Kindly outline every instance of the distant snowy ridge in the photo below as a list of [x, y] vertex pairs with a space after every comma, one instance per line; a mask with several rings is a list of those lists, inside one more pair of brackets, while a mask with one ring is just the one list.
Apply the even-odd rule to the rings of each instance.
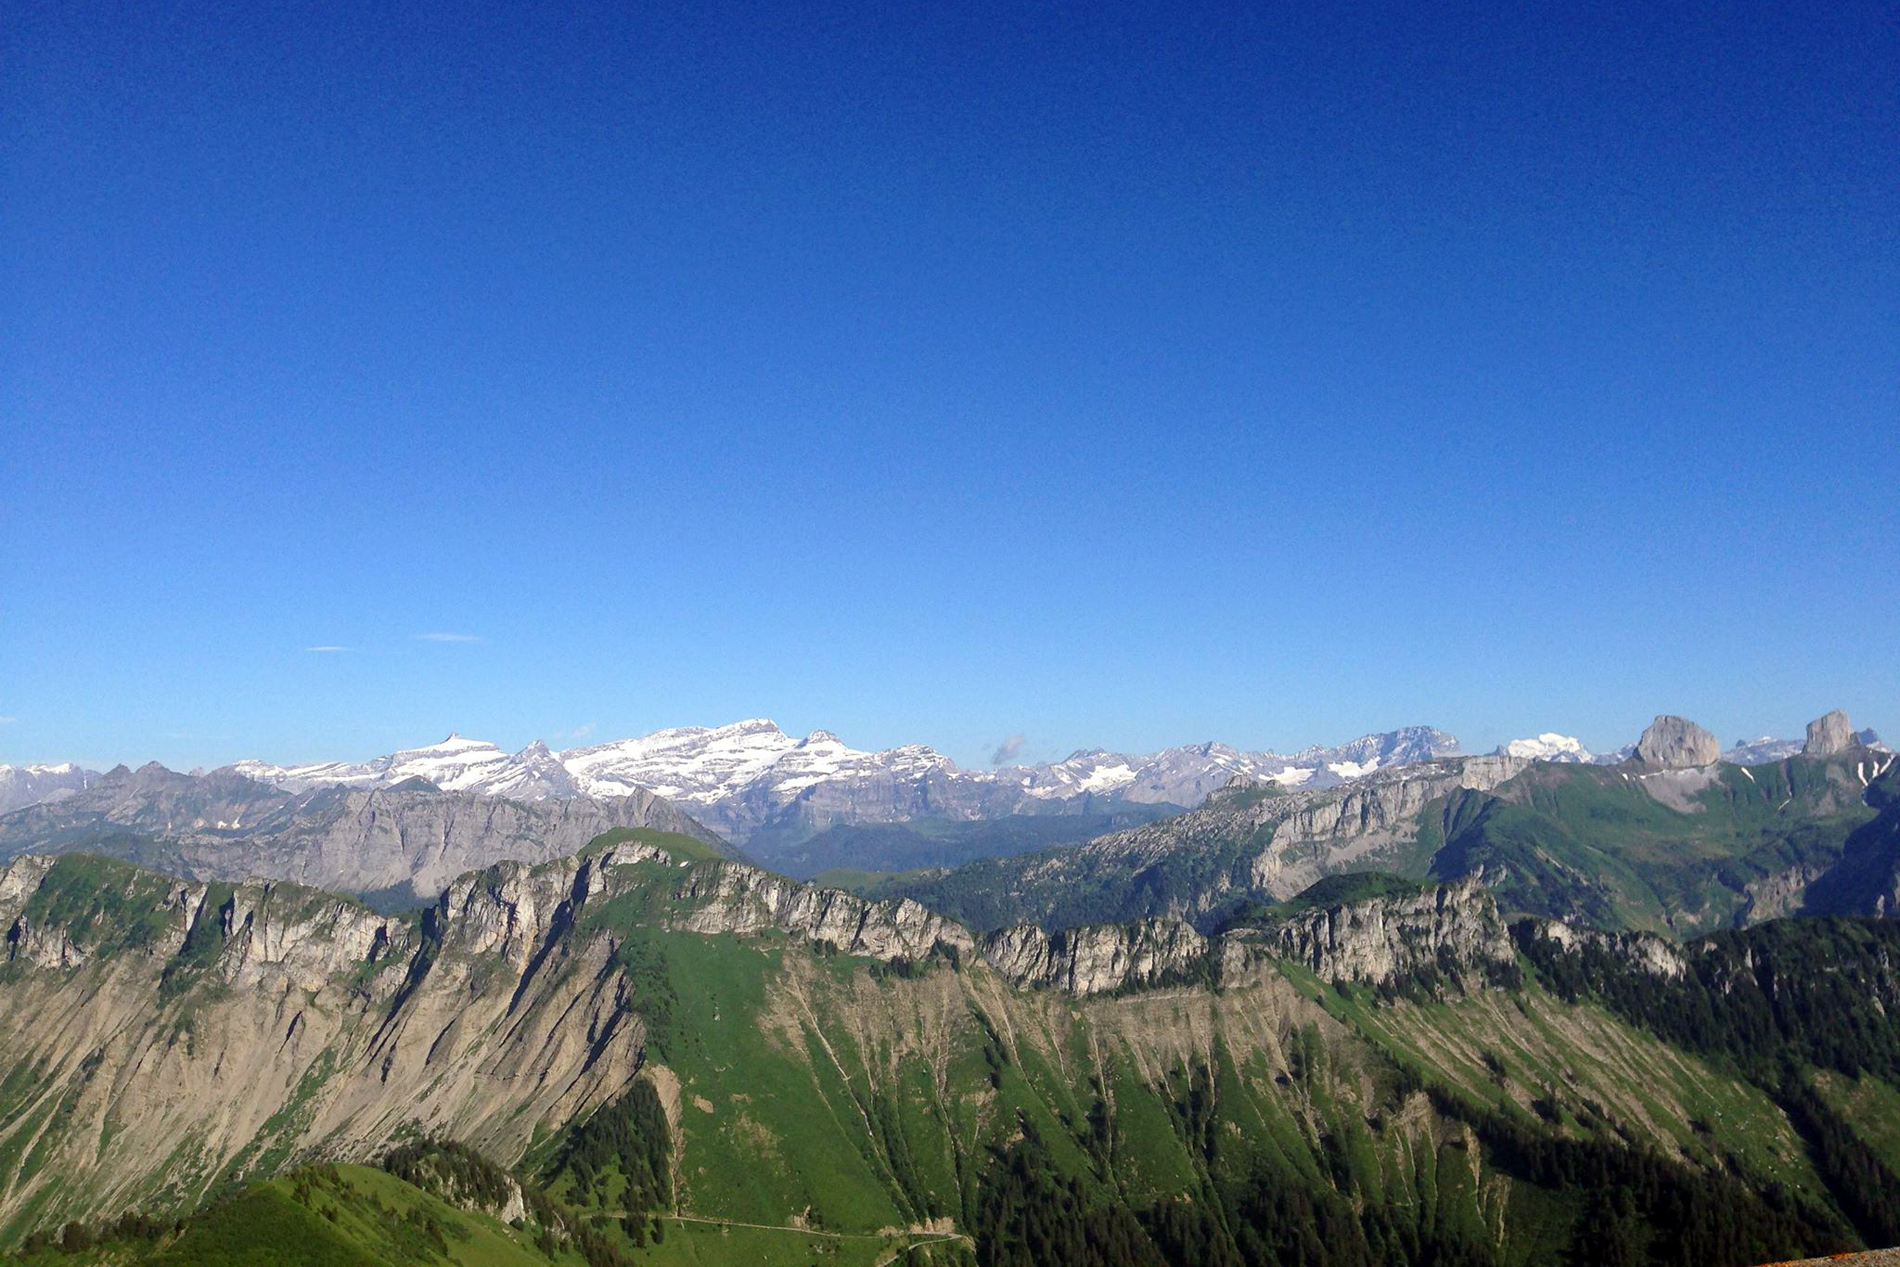
[[766, 719], [749, 719], [722, 726], [670, 728], [637, 738], [555, 752], [538, 742], [516, 753], [455, 734], [436, 744], [392, 753], [366, 762], [281, 766], [255, 760], [238, 761], [231, 769], [260, 781], [295, 790], [324, 785], [385, 786], [419, 777], [447, 791], [473, 791], [525, 800], [572, 797], [609, 798], [644, 789], [680, 803], [709, 824], [742, 839], [797, 810], [807, 825], [929, 817], [976, 818], [1020, 812], [1043, 813], [1094, 800], [1195, 805], [1237, 775], [1291, 786], [1322, 787], [1382, 769], [1457, 753], [1456, 738], [1430, 727], [1414, 727], [1289, 754], [1243, 751], [1215, 743], [1178, 747], [1140, 756], [1096, 750], [1076, 752], [1061, 762], [968, 771], [929, 746], [907, 745], [881, 751], [855, 750], [824, 729], [797, 740]]

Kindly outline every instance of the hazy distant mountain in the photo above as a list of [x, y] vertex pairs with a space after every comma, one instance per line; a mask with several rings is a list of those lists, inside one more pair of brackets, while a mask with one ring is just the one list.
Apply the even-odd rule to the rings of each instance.
[[238, 761], [229, 768], [240, 774], [281, 787], [302, 790], [320, 786], [390, 786], [412, 778], [422, 778], [444, 791], [468, 791], [520, 800], [567, 798], [585, 794], [550, 750], [539, 741], [512, 755], [494, 745], [452, 734], [440, 743], [393, 753], [360, 764], [330, 762], [287, 768], [253, 760]]
[[98, 777], [97, 772], [84, 769], [70, 762], [54, 764], [16, 766], [0, 764], [0, 813], [49, 800], [55, 800], [83, 789]]
[[532, 862], [575, 853], [597, 837], [616, 828], [638, 828], [696, 838], [712, 853], [726, 853], [725, 845], [672, 803], [642, 790], [599, 802], [582, 797], [529, 803], [464, 791], [445, 791], [414, 775], [387, 787], [326, 784], [298, 792], [257, 781], [230, 769], [188, 775], [151, 763], [135, 771], [119, 766], [78, 791], [0, 816], [0, 861], [22, 853], [94, 852], [120, 857], [195, 879], [281, 878], [357, 892], [405, 890], [417, 898], [432, 896], [449, 877], [504, 860]]

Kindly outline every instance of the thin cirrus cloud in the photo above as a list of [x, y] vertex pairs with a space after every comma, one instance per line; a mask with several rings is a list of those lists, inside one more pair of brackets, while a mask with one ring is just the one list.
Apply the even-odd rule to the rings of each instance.
[[305, 647], [305, 651], [309, 653], [319, 653], [328, 654], [353, 652], [355, 648], [337, 645], [317, 645]]
[[439, 643], [473, 643], [483, 641], [479, 636], [462, 633], [448, 632], [429, 632], [416, 635], [416, 640], [421, 641]]

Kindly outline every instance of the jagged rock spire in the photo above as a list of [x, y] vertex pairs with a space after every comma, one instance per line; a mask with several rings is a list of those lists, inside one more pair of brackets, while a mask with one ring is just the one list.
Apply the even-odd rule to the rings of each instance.
[[1852, 727], [1847, 715], [1843, 710], [1836, 709], [1808, 724], [1803, 752], [1811, 756], [1826, 756], [1849, 748], [1860, 742]]

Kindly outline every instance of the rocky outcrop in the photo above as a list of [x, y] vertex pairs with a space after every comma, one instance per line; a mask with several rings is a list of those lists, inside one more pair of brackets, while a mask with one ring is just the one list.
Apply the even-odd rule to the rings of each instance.
[[1667, 769], [1683, 769], [1714, 764], [1721, 756], [1721, 746], [1712, 734], [1698, 725], [1683, 718], [1671, 715], [1659, 715], [1643, 733], [1636, 746], [1635, 759], [1649, 765]]
[[216, 966], [217, 975], [228, 984], [319, 991], [335, 977], [412, 948], [413, 939], [403, 926], [354, 902], [292, 885], [253, 881], [239, 886], [218, 911], [197, 910], [193, 921], [216, 920], [223, 947]]
[[1384, 897], [1307, 911], [1235, 936], [1265, 953], [1301, 962], [1324, 980], [1387, 985], [1428, 971], [1460, 977], [1513, 963], [1515, 952], [1508, 930], [1489, 892], [1476, 878], [1452, 884], [1433, 886], [1416, 895]]
[[1561, 921], [1533, 920], [1519, 925], [1521, 937], [1545, 937], [1569, 951], [1592, 947], [1656, 976], [1678, 978], [1688, 971], [1689, 965], [1681, 946], [1657, 935], [1639, 932], [1611, 932], [1572, 925]]
[[[1264, 896], [1287, 899], [1329, 873], [1382, 868], [1394, 854], [1409, 854], [1419, 842], [1421, 810], [1453, 793], [1494, 789], [1538, 764], [1520, 757], [1478, 756], [1446, 758], [1374, 772], [1337, 787], [1289, 792], [1240, 777], [1216, 793], [1198, 810], [1101, 836], [1075, 847], [980, 861], [946, 876], [922, 877], [907, 887], [914, 895], [993, 926], [1008, 922], [1034, 922], [1049, 930], [1107, 918], [1120, 922], [1159, 917], [1187, 920], [1205, 933], [1237, 901]], [[959, 905], [965, 875], [985, 893], [975, 904]]]
[[754, 933], [773, 927], [829, 944], [839, 951], [884, 959], [921, 959], [943, 944], [965, 953], [976, 947], [965, 927], [934, 913], [912, 900], [870, 901], [842, 891], [795, 881], [739, 863], [694, 868], [677, 892], [676, 905], [684, 912], [671, 918], [676, 926], [702, 933]]
[[24, 917], [16, 917], [5, 933], [6, 961], [20, 960], [38, 967], [61, 969], [82, 966], [87, 960], [86, 950], [73, 940], [68, 930], [60, 927], [46, 927]]
[[982, 954], [1001, 975], [1019, 987], [1050, 987], [1085, 996], [1105, 993], [1124, 987], [1186, 978], [1208, 965], [1209, 941], [1189, 926], [1177, 920], [1153, 919], [1125, 925], [1104, 925], [1064, 930], [1051, 934], [1035, 926], [1025, 925], [999, 931], [983, 939]]
[[1809, 723], [1806, 729], [1806, 739], [1802, 749], [1805, 755], [1818, 757], [1831, 755], [1855, 746], [1860, 742], [1845, 712], [1836, 709]]

